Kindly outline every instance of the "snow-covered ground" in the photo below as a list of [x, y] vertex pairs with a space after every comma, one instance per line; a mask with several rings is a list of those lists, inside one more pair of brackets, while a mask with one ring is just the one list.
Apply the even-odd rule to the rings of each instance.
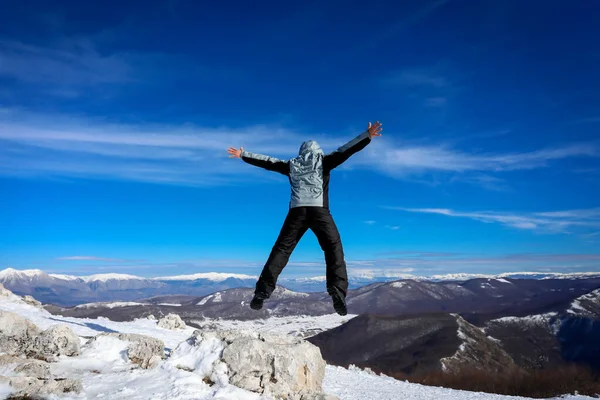
[[[193, 364], [203, 371], [213, 369], [212, 373], [219, 383], [225, 374], [211, 363], [219, 357], [220, 343], [210, 343], [191, 350], [184, 343], [178, 348], [193, 332], [193, 327], [175, 331], [159, 328], [156, 321], [144, 319], [127, 322], [114, 322], [105, 318], [83, 319], [51, 315], [46, 311], [24, 303], [17, 295], [0, 296], [0, 310], [10, 311], [27, 318], [44, 330], [54, 324], [66, 324], [79, 336], [90, 337], [102, 332], [134, 333], [147, 335], [163, 340], [171, 355], [157, 367], [148, 370], [133, 369], [125, 354], [126, 343], [114, 337], [101, 337], [91, 344], [84, 346], [81, 355], [74, 357], [62, 357], [52, 365], [54, 375], [78, 379], [82, 381], [84, 393], [59, 398], [65, 400], [104, 399], [121, 400], [269, 400], [269, 398], [224, 383], [210, 386], [204, 382], [199, 374], [176, 368], [176, 364]], [[347, 369], [327, 365], [323, 388], [325, 392], [337, 396], [342, 400], [442, 399], [471, 400], [519, 399], [513, 397], [452, 390], [407, 383], [354, 368]], [[291, 333], [290, 326], [293, 330], [310, 328], [311, 320], [314, 329], [340, 324], [353, 316], [336, 318], [329, 316], [330, 321], [326, 321], [326, 317], [309, 317], [295, 318], [299, 322], [295, 325], [293, 319], [285, 320], [281, 318], [264, 320], [263, 331]], [[256, 329], [257, 325], [249, 325], [240, 322], [231, 329]], [[10, 392], [10, 388], [0, 384], [0, 398], [5, 398]], [[564, 397], [573, 400], [587, 398], [580, 396]], [[227, 321], [215, 321], [226, 325]]]
[[194, 320], [190, 321], [201, 327], [205, 327], [213, 329], [251, 331], [263, 332], [273, 334], [287, 334], [305, 338], [327, 330], [332, 329], [345, 323], [356, 316], [352, 314], [343, 316], [333, 313], [333, 314], [318, 316], [296, 316], [274, 317], [264, 320], [260, 319], [243, 321], [214, 319]]

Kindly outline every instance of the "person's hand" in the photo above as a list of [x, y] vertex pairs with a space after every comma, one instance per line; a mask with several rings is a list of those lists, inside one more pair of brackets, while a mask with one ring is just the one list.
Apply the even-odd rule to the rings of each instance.
[[369, 138], [371, 138], [371, 139], [375, 136], [380, 136], [382, 135], [378, 132], [381, 132], [382, 128], [381, 129], [382, 124], [378, 121], [375, 121], [377, 122], [373, 125], [371, 125], [371, 122], [369, 122], [368, 127]]
[[243, 152], [243, 147], [239, 147], [241, 148], [239, 150], [235, 148], [231, 147], [228, 149], [228, 153], [232, 155], [229, 156], [229, 158], [241, 158], [242, 150]]

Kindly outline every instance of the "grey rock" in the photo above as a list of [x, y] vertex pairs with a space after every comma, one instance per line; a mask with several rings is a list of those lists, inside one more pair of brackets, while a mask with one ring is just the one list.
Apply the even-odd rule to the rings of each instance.
[[157, 321], [159, 327], [172, 330], [183, 329], [187, 326], [186, 325], [179, 315], [171, 313]]
[[[138, 365], [144, 369], [150, 369], [156, 367], [162, 359], [164, 355], [164, 342], [155, 338], [138, 334], [103, 333], [97, 336], [108, 336], [115, 337], [123, 341], [129, 342], [127, 353], [129, 360], [133, 363]], [[93, 337], [92, 341], [96, 339]]]
[[22, 299], [25, 303], [33, 306], [39, 309], [43, 309], [42, 303], [37, 300], [31, 296], [29, 295], [25, 295]]
[[19, 355], [23, 354], [27, 348], [40, 333], [39, 328], [27, 319], [17, 314], [0, 310], [0, 352], [10, 355]]
[[12, 396], [34, 397], [41, 396], [62, 395], [66, 393], [78, 393], [82, 391], [82, 386], [80, 381], [71, 379], [40, 379], [32, 377], [0, 377], [0, 383], [7, 383], [17, 392], [12, 394]]
[[46, 379], [50, 378], [51, 374], [50, 366], [48, 363], [38, 360], [25, 360], [13, 370], [14, 372], [30, 377], [41, 379]]
[[65, 355], [66, 356], [76, 356], [80, 354], [80, 339], [67, 325], [55, 325], [42, 332], [37, 338], [36, 336], [27, 350], [27, 356], [54, 362], [57, 356]]
[[[236, 331], [217, 331], [203, 332], [197, 330], [188, 340], [180, 345], [183, 351], [187, 350], [187, 346], [202, 346], [206, 341], [218, 339], [223, 347], [221, 358], [214, 363], [214, 370], [220, 368], [223, 363], [227, 366], [227, 372], [230, 383], [241, 388], [269, 396], [291, 400], [334, 400], [322, 392], [322, 384], [325, 372], [325, 362], [322, 357], [319, 348], [302, 339], [284, 335], [269, 335]], [[173, 352], [177, 356], [179, 347]]]

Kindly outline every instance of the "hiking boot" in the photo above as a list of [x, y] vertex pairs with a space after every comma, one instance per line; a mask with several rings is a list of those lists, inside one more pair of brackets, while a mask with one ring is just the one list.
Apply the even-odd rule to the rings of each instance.
[[332, 299], [334, 309], [338, 314], [343, 316], [347, 314], [347, 309], [345, 301], [345, 295], [341, 291], [341, 290], [334, 286], [327, 288], [327, 290]]
[[250, 303], [250, 307], [255, 310], [259, 310], [262, 309], [264, 301], [267, 297], [265, 294], [261, 293], [255, 293], [253, 298]]

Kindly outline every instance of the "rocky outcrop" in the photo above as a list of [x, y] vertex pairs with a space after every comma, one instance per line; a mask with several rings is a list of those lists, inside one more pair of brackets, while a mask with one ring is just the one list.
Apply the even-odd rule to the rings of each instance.
[[70, 328], [64, 325], [54, 325], [37, 336], [33, 338], [31, 345], [26, 349], [27, 356], [53, 362], [58, 356], [76, 356], [80, 354], [80, 339]]
[[39, 309], [43, 309], [42, 303], [37, 300], [31, 296], [29, 295], [25, 295], [22, 299], [25, 303], [33, 306]]
[[118, 339], [129, 343], [127, 350], [128, 359], [133, 363], [138, 365], [144, 369], [148, 369], [153, 368], [158, 365], [164, 356], [165, 347], [163, 342], [161, 340], [147, 336], [138, 334], [103, 333], [89, 340], [88, 343], [95, 341], [99, 337], [103, 336], [114, 337]]
[[26, 359], [26, 358], [3, 355], [0, 358], [0, 367], [11, 376], [0, 376], [0, 383], [9, 384], [15, 392], [11, 395], [15, 398], [41, 398], [37, 396], [59, 395], [66, 393], [78, 392], [82, 390], [80, 382], [76, 380], [53, 377], [51, 373], [50, 364], [43, 361]]
[[185, 322], [181, 319], [179, 315], [171, 313], [162, 318], [158, 322], [158, 326], [165, 329], [175, 330], [180, 329], [184, 329], [186, 326]]
[[2, 283], [0, 283], [0, 297], [8, 297], [12, 295], [14, 294], [9, 290], [4, 287]]
[[14, 370], [14, 372], [27, 377], [31, 377], [39, 379], [46, 379], [50, 378], [51, 374], [50, 365], [44, 361], [36, 360], [23, 360]]
[[519, 369], [510, 355], [495, 341], [487, 336], [483, 330], [469, 323], [459, 316], [454, 314], [458, 324], [458, 337], [462, 342], [457, 351], [453, 356], [440, 359], [443, 371], [453, 373], [458, 373], [462, 369], [471, 369], [475, 368], [483, 370], [502, 374], [513, 372]]
[[25, 358], [6, 355], [0, 355], [0, 366], [3, 371], [11, 372], [11, 370], [18, 375], [34, 377], [40, 379], [45, 379], [50, 377], [50, 367], [48, 363], [38, 360], [29, 360]]
[[19, 355], [24, 354], [26, 350], [40, 333], [39, 328], [27, 319], [17, 314], [0, 310], [0, 353], [4, 353], [10, 355]]
[[[325, 363], [318, 348], [302, 339], [279, 335], [255, 334], [231, 331], [215, 331], [209, 332], [195, 331], [191, 338], [177, 346], [168, 362], [179, 368], [196, 372], [209, 381], [223, 384], [227, 382], [246, 390], [289, 400], [302, 400], [335, 399], [322, 393], [322, 386], [325, 370]], [[189, 354], [203, 355], [195, 359]], [[212, 358], [205, 355], [212, 354]]]
[[23, 377], [19, 376], [11, 377], [0, 376], [0, 383], [9, 384], [16, 392], [12, 394], [13, 397], [20, 398], [37, 398], [41, 396], [62, 395], [66, 393], [78, 393], [82, 390], [82, 386], [79, 381], [71, 379], [41, 379], [34, 377]]

